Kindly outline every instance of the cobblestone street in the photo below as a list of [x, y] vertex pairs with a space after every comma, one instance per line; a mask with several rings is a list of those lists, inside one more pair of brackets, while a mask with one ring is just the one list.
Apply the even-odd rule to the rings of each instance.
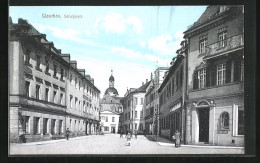
[[117, 134], [108, 134], [104, 135], [91, 135], [83, 137], [75, 138], [70, 139], [69, 141], [65, 140], [52, 141], [44, 142], [38, 142], [23, 144], [10, 144], [10, 155], [34, 155], [57, 154], [77, 154], [81, 155], [96, 154], [154, 154], [243, 154], [245, 149], [239, 148], [223, 148], [199, 147], [183, 146], [179, 148], [174, 148], [172, 144], [163, 143], [159, 143], [151, 141], [142, 135], [138, 135], [138, 139], [132, 139], [132, 143], [131, 146], [125, 146], [126, 140], [124, 137], [123, 139]]

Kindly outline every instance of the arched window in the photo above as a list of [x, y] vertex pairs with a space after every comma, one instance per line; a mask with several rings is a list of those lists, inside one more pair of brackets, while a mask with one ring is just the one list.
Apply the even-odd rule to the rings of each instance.
[[229, 129], [229, 113], [227, 112], [222, 112], [219, 118], [218, 126], [219, 130], [219, 132], [224, 131], [230, 130]]

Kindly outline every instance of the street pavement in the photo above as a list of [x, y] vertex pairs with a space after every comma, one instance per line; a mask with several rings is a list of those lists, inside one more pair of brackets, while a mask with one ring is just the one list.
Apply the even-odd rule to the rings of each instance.
[[132, 154], [136, 155], [149, 154], [169, 154], [173, 155], [184, 154], [244, 154], [244, 148], [222, 148], [210, 147], [188, 146], [182, 146], [176, 149], [173, 144], [169, 142], [155, 142], [148, 139], [142, 135], [138, 135], [137, 139], [133, 138], [131, 142], [131, 146], [126, 146], [126, 138], [120, 138], [119, 134], [106, 134], [104, 135], [91, 135], [82, 137], [72, 138], [68, 140], [58, 140], [42, 142], [38, 142], [19, 144], [10, 144], [9, 149], [10, 155], [57, 155], [55, 154], [62, 155], [93, 155], [97, 154], [108, 155], [127, 155]]

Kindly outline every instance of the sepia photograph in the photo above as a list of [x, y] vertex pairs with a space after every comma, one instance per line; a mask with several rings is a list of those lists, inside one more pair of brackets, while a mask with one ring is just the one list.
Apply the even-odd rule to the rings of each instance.
[[8, 134], [9, 156], [56, 155], [164, 155], [189, 155], [214, 154], [225, 155], [230, 154], [241, 155], [245, 154], [245, 131], [244, 84], [244, 5], [202, 5], [176, 6], [172, 5], [156, 6], [10, 6], [8, 20], [8, 106]]

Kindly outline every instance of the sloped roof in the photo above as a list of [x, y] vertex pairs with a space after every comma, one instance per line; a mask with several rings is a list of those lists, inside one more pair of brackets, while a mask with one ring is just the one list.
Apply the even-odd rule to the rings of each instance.
[[138, 88], [134, 91], [132, 92], [146, 92], [146, 89], [149, 85], [151, 81], [150, 79], [150, 81], [146, 83], [140, 87]]
[[206, 9], [197, 21], [197, 23], [201, 23], [209, 19], [214, 15], [219, 12], [219, 10], [220, 6], [215, 6], [216, 5], [212, 6], [208, 6]]

